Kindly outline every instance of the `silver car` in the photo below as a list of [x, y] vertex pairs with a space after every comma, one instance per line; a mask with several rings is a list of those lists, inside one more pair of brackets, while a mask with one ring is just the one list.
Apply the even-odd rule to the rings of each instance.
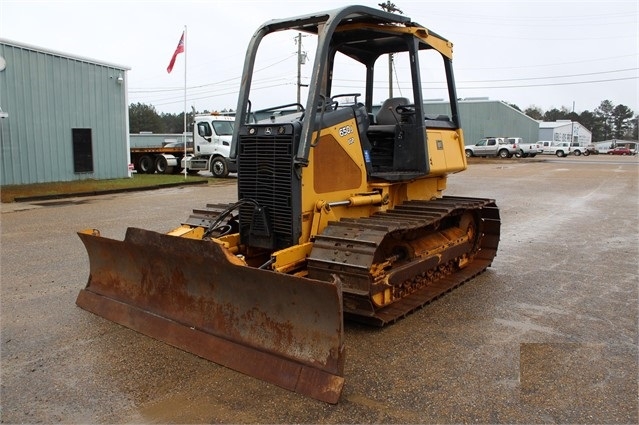
[[490, 137], [482, 139], [474, 145], [469, 145], [465, 146], [466, 157], [481, 156], [499, 156], [503, 158], [511, 158], [517, 151], [517, 144], [509, 143], [505, 138], [497, 137]]

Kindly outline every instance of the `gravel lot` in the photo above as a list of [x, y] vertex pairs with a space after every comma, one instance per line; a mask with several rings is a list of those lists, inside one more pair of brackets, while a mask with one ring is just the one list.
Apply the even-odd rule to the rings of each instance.
[[103, 236], [121, 239], [128, 225], [166, 232], [188, 216], [191, 209], [212, 202], [235, 201], [235, 181], [231, 179], [200, 185], [143, 192], [68, 199], [32, 204], [1, 204], [1, 418], [4, 423], [546, 423], [639, 423], [638, 404], [639, 162], [637, 158], [590, 157], [584, 158], [473, 161], [468, 171], [450, 177], [446, 194], [495, 198], [503, 216], [500, 249], [492, 267], [486, 273], [394, 325], [381, 330], [346, 324], [346, 384], [340, 403], [335, 406], [309, 399], [216, 365], [109, 322], [75, 306], [75, 299], [88, 277], [88, 259], [76, 231], [91, 227], [100, 229]]

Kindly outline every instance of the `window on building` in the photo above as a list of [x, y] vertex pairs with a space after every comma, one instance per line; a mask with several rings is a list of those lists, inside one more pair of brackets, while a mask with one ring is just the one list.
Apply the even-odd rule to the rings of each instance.
[[74, 171], [76, 173], [94, 172], [93, 163], [92, 144], [91, 129], [72, 129], [73, 149]]

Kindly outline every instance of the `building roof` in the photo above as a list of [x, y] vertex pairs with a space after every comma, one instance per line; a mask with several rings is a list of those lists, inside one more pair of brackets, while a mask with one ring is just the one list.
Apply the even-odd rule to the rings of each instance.
[[109, 67], [124, 70], [122, 71], [127, 71], [131, 69], [129, 66], [122, 65], [105, 62], [94, 59], [66, 53], [31, 45], [24, 43], [2, 38], [0, 38], [0, 44], [3, 44], [20, 48], [48, 54], [54, 56], [70, 59], [91, 64]]
[[[539, 125], [540, 129], [550, 129], [564, 126], [569, 125], [573, 122], [569, 120], [558, 120], [560, 121], [550, 122], [539, 121]], [[577, 124], [579, 123], [575, 122], [573, 123]]]

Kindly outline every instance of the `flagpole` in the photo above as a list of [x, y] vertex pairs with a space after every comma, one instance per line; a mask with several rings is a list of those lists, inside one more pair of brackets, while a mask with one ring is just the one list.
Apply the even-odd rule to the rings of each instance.
[[[187, 106], [187, 45], [187, 27], [185, 24], [184, 29], [184, 110], [184, 124], [183, 131], [184, 153], [184, 157], [186, 160], [187, 150], [187, 114], [186, 110]], [[187, 179], [187, 169], [188, 168], [184, 167], [184, 178]]]

